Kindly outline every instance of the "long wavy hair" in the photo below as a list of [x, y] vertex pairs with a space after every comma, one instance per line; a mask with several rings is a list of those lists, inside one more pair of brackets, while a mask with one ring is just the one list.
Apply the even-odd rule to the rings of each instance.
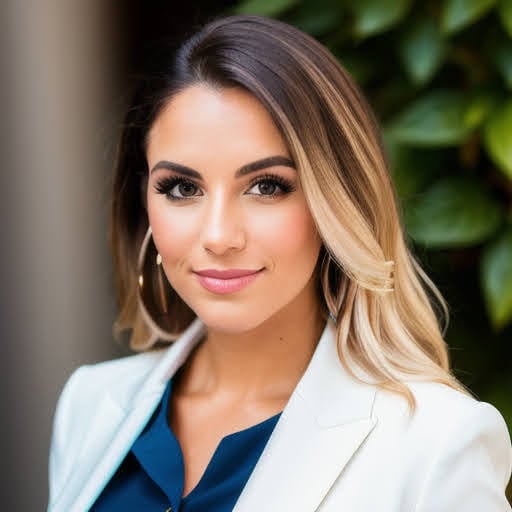
[[[111, 217], [111, 237], [119, 311], [114, 332], [131, 329], [130, 346], [137, 351], [154, 347], [155, 338], [151, 325], [156, 325], [168, 333], [167, 340], [175, 339], [194, 318], [194, 314], [168, 284], [163, 299], [167, 307], [162, 311], [155, 296], [147, 297], [148, 311], [143, 311], [137, 298], [138, 274], [138, 257], [148, 225], [145, 201], [147, 182], [146, 141], [148, 132], [163, 106], [180, 91], [194, 84], [203, 83], [215, 88], [242, 87], [256, 97], [269, 112], [287, 143], [298, 172], [309, 208], [323, 242], [317, 266], [320, 298], [327, 312], [336, 322], [338, 354], [346, 370], [361, 380], [371, 380], [381, 387], [403, 395], [414, 411], [415, 400], [406, 382], [415, 380], [434, 381], [465, 391], [450, 371], [448, 351], [443, 336], [448, 320], [448, 308], [442, 296], [408, 249], [395, 191], [391, 180], [378, 126], [370, 107], [357, 85], [331, 53], [316, 40], [292, 26], [276, 20], [255, 16], [232, 16], [211, 21], [171, 53], [162, 50], [154, 67], [143, 77], [127, 113], [120, 142], [114, 178]], [[148, 281], [162, 284], [158, 266], [154, 264]]]

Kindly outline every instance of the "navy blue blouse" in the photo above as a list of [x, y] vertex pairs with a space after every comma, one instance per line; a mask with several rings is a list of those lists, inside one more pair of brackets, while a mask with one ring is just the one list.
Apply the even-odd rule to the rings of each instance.
[[246, 429], [227, 435], [221, 440], [196, 487], [182, 498], [184, 486], [184, 464], [182, 452], [178, 441], [167, 422], [169, 399], [172, 387], [172, 378], [168, 383], [160, 404], [143, 431], [133, 444], [130, 451], [91, 509], [95, 512], [130, 511], [161, 511], [172, 510], [172, 512], [227, 512], [232, 510], [267, 442], [280, 416], [280, 413]]

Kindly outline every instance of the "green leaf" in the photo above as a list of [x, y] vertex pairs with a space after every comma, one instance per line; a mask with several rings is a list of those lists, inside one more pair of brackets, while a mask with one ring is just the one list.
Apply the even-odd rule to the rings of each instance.
[[406, 30], [398, 46], [399, 53], [405, 68], [414, 83], [418, 85], [422, 85], [431, 79], [441, 64], [444, 56], [445, 46], [441, 34], [435, 21], [431, 18], [422, 18]]
[[411, 0], [356, 0], [351, 3], [354, 16], [353, 30], [356, 37], [363, 38], [383, 32], [400, 22], [407, 13], [411, 4]]
[[511, 38], [512, 36], [512, 2], [509, 0], [500, 0], [498, 7], [498, 11], [503, 25]]
[[490, 57], [505, 80], [508, 88], [512, 90], [512, 41], [504, 36], [504, 37], [491, 46], [490, 53]]
[[457, 91], [438, 90], [429, 93], [412, 104], [389, 124], [386, 129], [390, 137], [397, 143], [422, 146], [443, 146], [458, 145], [476, 128], [480, 125], [492, 109], [496, 101], [492, 95], [483, 93], [467, 95]]
[[343, 7], [338, 0], [318, 0], [314, 1], [311, 0], [307, 1], [303, 1], [286, 20], [302, 30], [314, 36], [320, 36], [329, 32], [337, 28], [341, 23], [344, 11]]
[[281, 14], [298, 3], [299, 3], [299, 0], [245, 0], [235, 7], [234, 12], [237, 14], [251, 14], [275, 17]]
[[405, 219], [407, 228], [414, 240], [429, 247], [440, 248], [447, 248], [471, 246], [482, 242], [489, 238], [498, 228], [502, 220], [502, 213], [500, 205], [487, 193], [483, 190], [481, 182], [467, 178], [459, 177], [448, 177], [440, 180], [433, 185], [408, 208], [405, 213]]
[[390, 171], [399, 197], [403, 200], [413, 199], [418, 193], [422, 191], [437, 178], [443, 170], [443, 162], [442, 156], [439, 151], [434, 151], [395, 145], [386, 141], [390, 162]]
[[336, 52], [335, 55], [341, 63], [358, 84], [363, 84], [376, 74], [376, 66], [372, 64], [371, 59], [358, 56], [353, 54], [341, 53]]
[[441, 15], [441, 24], [443, 32], [450, 34], [457, 32], [468, 25], [476, 21], [495, 5], [496, 0], [446, 0], [443, 7]]
[[499, 108], [493, 113], [485, 124], [484, 133], [484, 141], [486, 150], [499, 168], [512, 180], [512, 100], [508, 100], [504, 105]]
[[487, 308], [494, 326], [499, 330], [512, 320], [512, 228], [509, 228], [507, 232], [485, 250], [481, 264], [481, 279]]

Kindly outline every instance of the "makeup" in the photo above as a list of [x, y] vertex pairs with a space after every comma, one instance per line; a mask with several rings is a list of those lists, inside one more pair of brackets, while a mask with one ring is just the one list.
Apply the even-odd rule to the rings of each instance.
[[207, 290], [216, 294], [222, 294], [235, 293], [243, 289], [255, 280], [261, 273], [264, 269], [256, 270], [247, 270], [239, 269], [219, 270], [210, 269], [201, 271], [193, 272], [197, 275], [199, 283]]

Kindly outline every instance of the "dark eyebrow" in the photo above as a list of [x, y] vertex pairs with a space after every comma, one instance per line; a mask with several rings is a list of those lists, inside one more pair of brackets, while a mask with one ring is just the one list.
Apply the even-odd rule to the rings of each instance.
[[[252, 162], [241, 167], [235, 173], [235, 177], [240, 177], [265, 168], [276, 166], [285, 166], [295, 168], [295, 166], [292, 160], [286, 157], [280, 156], [272, 156]], [[165, 160], [161, 160], [152, 167], [150, 174], [159, 169], [165, 169], [176, 172], [183, 175], [200, 180], [202, 179], [201, 174], [197, 171], [186, 166]]]
[[276, 166], [283, 166], [290, 167], [295, 169], [295, 165], [293, 161], [287, 157], [279, 156], [273, 156], [262, 159], [256, 161], [245, 165], [236, 171], [235, 177], [240, 177], [265, 168]]
[[194, 170], [190, 168], [180, 164], [164, 160], [162, 160], [155, 164], [149, 173], [152, 173], [159, 169], [165, 169], [176, 172], [180, 174], [200, 180], [202, 178], [201, 174]]

